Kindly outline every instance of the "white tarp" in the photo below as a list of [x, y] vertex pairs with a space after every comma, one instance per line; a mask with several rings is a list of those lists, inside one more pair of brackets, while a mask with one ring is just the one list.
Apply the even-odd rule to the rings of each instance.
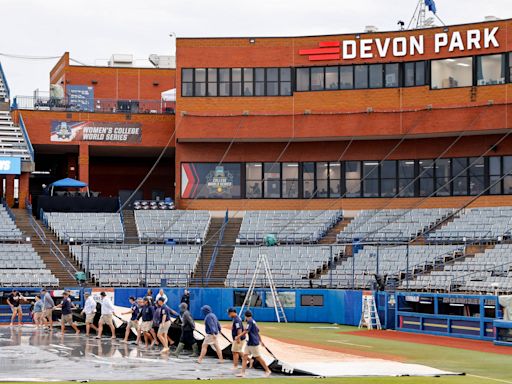
[[164, 101], [176, 102], [176, 90], [175, 88], [162, 92], [161, 95], [161, 99]]

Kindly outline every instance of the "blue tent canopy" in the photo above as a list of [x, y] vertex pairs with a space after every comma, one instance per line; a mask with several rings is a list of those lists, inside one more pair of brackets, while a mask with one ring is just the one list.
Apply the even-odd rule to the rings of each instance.
[[52, 187], [75, 188], [80, 188], [87, 187], [87, 183], [74, 179], [70, 178], [64, 178], [66, 179], [59, 180], [54, 182], [49, 185]]

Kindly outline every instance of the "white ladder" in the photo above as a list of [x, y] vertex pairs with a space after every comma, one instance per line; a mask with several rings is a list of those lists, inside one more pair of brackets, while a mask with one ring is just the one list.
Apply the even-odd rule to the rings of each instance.
[[367, 327], [369, 330], [378, 329], [378, 330], [382, 329], [373, 293], [369, 291], [364, 291], [362, 298], [362, 311], [359, 328]]
[[284, 309], [277, 293], [275, 285], [269, 265], [267, 257], [265, 254], [260, 254], [258, 258], [255, 270], [250, 285], [239, 313], [240, 318], [243, 314], [245, 309], [249, 309], [251, 304], [251, 300], [254, 292], [260, 271], [261, 269], [264, 273], [269, 286], [272, 299], [276, 316], [278, 323], [283, 322], [287, 323], [286, 315]]

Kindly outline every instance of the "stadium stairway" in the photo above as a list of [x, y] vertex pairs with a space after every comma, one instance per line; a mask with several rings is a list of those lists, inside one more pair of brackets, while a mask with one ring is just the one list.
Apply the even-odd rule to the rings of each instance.
[[[208, 285], [212, 287], [223, 287], [231, 262], [236, 244], [236, 240], [242, 223], [242, 218], [230, 218], [224, 230], [224, 236], [215, 261]], [[219, 237], [224, 220], [224, 218], [212, 218], [208, 232], [205, 239], [205, 245], [203, 246], [201, 256], [195, 271], [193, 285], [199, 286], [206, 281], [207, 271]]]
[[331, 228], [325, 236], [321, 239], [320, 238], [319, 244], [333, 244], [337, 242], [337, 234], [338, 234], [344, 230], [352, 220], [354, 218], [343, 218], [342, 220], [338, 222], [335, 226]]
[[123, 210], [123, 222], [125, 238], [125, 243], [130, 244], [139, 244], [138, 233], [137, 228], [135, 220], [134, 211], [132, 210]]
[[[74, 275], [77, 270], [70, 254], [67, 246], [60, 244], [54, 234], [39, 222], [46, 238], [46, 244], [40, 239], [30, 222], [30, 215], [26, 209], [13, 209], [16, 224], [26, 237], [30, 237], [32, 246], [45, 263], [47, 268], [51, 270], [54, 276], [58, 278], [60, 283], [61, 287], [73, 287], [77, 285]], [[61, 258], [55, 256], [56, 251], [52, 253], [50, 245], [50, 239], [61, 252]]]

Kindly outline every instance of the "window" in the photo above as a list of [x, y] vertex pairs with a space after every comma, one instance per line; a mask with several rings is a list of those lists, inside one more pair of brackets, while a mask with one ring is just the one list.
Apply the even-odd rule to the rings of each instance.
[[453, 194], [455, 196], [463, 196], [468, 194], [468, 188], [467, 167], [468, 165], [467, 158], [454, 158], [452, 160]]
[[346, 161], [345, 164], [345, 177], [346, 197], [361, 197], [361, 163], [358, 161]]
[[426, 82], [426, 77], [427, 69], [426, 71], [427, 66], [427, 62], [425, 61], [415, 62], [415, 85], [417, 86], [421, 86], [426, 85], [427, 81]]
[[246, 163], [246, 198], [262, 198], [262, 163]]
[[321, 198], [325, 198], [329, 197], [328, 192], [328, 182], [329, 168], [327, 162], [317, 162], [316, 165], [316, 177], [317, 193], [317, 197]]
[[379, 197], [379, 161], [364, 161], [363, 164], [363, 187], [364, 194], [363, 192], [364, 197]]
[[440, 60], [435, 60], [431, 62], [431, 69], [432, 89], [438, 89], [471, 86], [473, 85], [472, 74], [472, 66], [473, 60], [470, 56], [465, 58], [448, 59]]
[[369, 66], [370, 86], [370, 88], [383, 88], [383, 65], [381, 64], [374, 64]]
[[246, 96], [253, 96], [254, 92], [254, 75], [253, 73], [254, 69], [252, 68], [244, 68], [243, 71], [243, 95]]
[[501, 179], [502, 171], [501, 161], [501, 157], [489, 157], [489, 194], [496, 195], [502, 194], [502, 183]]
[[193, 96], [193, 69], [182, 69], [182, 96], [185, 97], [189, 96]]
[[311, 162], [303, 163], [303, 197], [307, 199], [314, 197], [315, 188], [314, 184], [315, 176], [315, 163]]
[[317, 90], [323, 90], [325, 89], [324, 68], [325, 67], [314, 67], [312, 68], [311, 69], [311, 89], [312, 91]]
[[451, 159], [438, 159], [435, 163], [436, 187], [436, 196], [449, 196], [451, 193]]
[[194, 95], [197, 96], [206, 96], [206, 69], [202, 68], [196, 68], [195, 71], [195, 86]]
[[432, 195], [434, 191], [434, 160], [419, 160], [419, 195], [423, 197], [427, 197]]
[[415, 195], [414, 180], [414, 173], [415, 161], [411, 160], [400, 160], [398, 163], [399, 185], [399, 196], [404, 197], [412, 197]]
[[355, 67], [354, 65], [355, 79], [355, 88], [360, 89], [368, 88], [368, 66], [366, 65], [356, 65]]
[[280, 95], [283, 96], [290, 96], [292, 93], [291, 88], [292, 90], [291, 79], [291, 68], [280, 68]]
[[296, 198], [299, 196], [298, 185], [299, 163], [282, 163], [282, 184], [283, 198]]
[[341, 164], [338, 162], [329, 162], [329, 193], [331, 198], [336, 197], [341, 197]]
[[265, 69], [263, 68], [256, 68], [255, 71], [255, 96], [264, 96], [265, 94]]
[[335, 67], [326, 67], [325, 70], [325, 79], [326, 89], [332, 90], [336, 90], [339, 89], [339, 71], [337, 66]]
[[304, 307], [312, 307], [310, 306], [317, 307], [322, 307], [324, 304], [324, 296], [322, 295], [301, 295], [301, 306]]
[[309, 91], [310, 76], [309, 72], [309, 68], [297, 68], [296, 75], [296, 85], [297, 91]]
[[231, 71], [231, 77], [232, 75], [231, 84], [231, 96], [241, 96], [242, 94], [242, 69], [240, 68], [233, 68]]
[[504, 156], [503, 159], [503, 193], [507, 195], [512, 194], [512, 156]]
[[399, 65], [398, 63], [395, 63], [391, 64], [386, 64], [385, 67], [385, 87], [388, 88], [399, 87]]
[[422, 86], [426, 84], [425, 78], [426, 68], [426, 61], [420, 61], [418, 62], [409, 62], [404, 64], [404, 86], [408, 87], [415, 86]]
[[281, 198], [281, 180], [280, 163], [264, 163], [264, 198]]
[[393, 197], [397, 194], [396, 179], [397, 174], [396, 167], [396, 161], [383, 161], [381, 164], [381, 197]]
[[354, 87], [354, 75], [353, 66], [341, 66], [340, 69], [340, 89], [353, 89]]
[[279, 94], [279, 69], [277, 68], [266, 68], [266, 95], [269, 96], [278, 96]]
[[216, 68], [209, 68], [207, 72], [208, 80], [208, 84], [207, 95], [210, 96], [214, 97], [218, 95], [217, 70]]
[[512, 52], [508, 54], [508, 69], [509, 79], [508, 77], [509, 82], [512, 82]]
[[486, 85], [505, 84], [505, 75], [506, 71], [505, 66], [505, 55], [500, 54], [496, 55], [477, 56], [477, 85]]
[[484, 158], [469, 158], [469, 167], [468, 171], [469, 175], [469, 191], [470, 195], [478, 195], [482, 193], [485, 189], [485, 162]]
[[226, 68], [220, 68], [218, 73], [219, 79], [219, 96], [230, 96], [230, 69]]

